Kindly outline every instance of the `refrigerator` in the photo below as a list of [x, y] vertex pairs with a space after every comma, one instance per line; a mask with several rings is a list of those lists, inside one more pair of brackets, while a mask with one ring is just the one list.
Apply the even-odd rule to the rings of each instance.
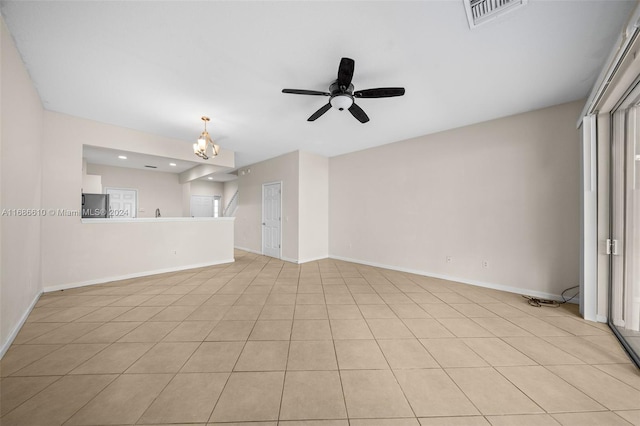
[[82, 218], [109, 218], [109, 194], [100, 194], [82, 193]]

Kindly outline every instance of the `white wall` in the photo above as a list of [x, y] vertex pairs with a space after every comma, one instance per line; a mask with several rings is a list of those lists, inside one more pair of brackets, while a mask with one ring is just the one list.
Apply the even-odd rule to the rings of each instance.
[[[331, 158], [329, 176], [329, 252], [331, 256], [419, 272], [426, 274], [542, 295], [557, 295], [564, 289], [578, 284], [579, 210], [579, 142], [576, 124], [583, 102], [574, 102]], [[446, 263], [446, 256], [452, 256], [452, 262]], [[481, 265], [486, 259], [488, 267]]]
[[[309, 153], [297, 151], [269, 160], [248, 166], [240, 170], [237, 186], [239, 200], [236, 216], [236, 247], [262, 253], [262, 184], [282, 181], [282, 259], [299, 263], [328, 257], [328, 200], [329, 162], [328, 158]], [[235, 191], [233, 184], [227, 183], [224, 189], [232, 196]]]
[[160, 209], [162, 217], [178, 217], [183, 216], [182, 197], [182, 185], [178, 180], [178, 174], [165, 172], [141, 170], [137, 169], [93, 164], [88, 163], [87, 168], [88, 175], [101, 175], [103, 192], [108, 188], [119, 188], [136, 189], [138, 193], [138, 217], [155, 217], [156, 208]]
[[282, 182], [282, 259], [296, 262], [298, 258], [298, 212], [299, 152], [294, 152], [248, 166], [252, 173], [240, 174], [238, 179], [239, 203], [236, 217], [235, 240], [235, 247], [262, 253], [262, 187], [263, 183]]
[[301, 263], [313, 260], [322, 259], [328, 257], [328, 237], [329, 233], [328, 224], [329, 205], [328, 207], [329, 158], [304, 152], [299, 152], [299, 254], [298, 261]]
[[182, 190], [181, 194], [182, 214], [183, 217], [190, 217], [190, 202], [191, 192], [190, 183], [192, 182], [188, 182], [181, 185]]
[[191, 195], [212, 196], [218, 196], [223, 197], [223, 183], [219, 182], [209, 182], [201, 180], [195, 180], [190, 182], [190, 191]]
[[[165, 157], [192, 159], [193, 155], [189, 144], [179, 140], [162, 137], [54, 112], [44, 111], [44, 132], [47, 136], [47, 143], [42, 145], [43, 161], [43, 180], [42, 205], [47, 208], [76, 210], [80, 208], [80, 193], [82, 182], [82, 144], [113, 148]], [[99, 279], [106, 263], [114, 271], [120, 267], [121, 256], [116, 252], [107, 258], [92, 256], [88, 247], [101, 244], [101, 240], [95, 240], [87, 227], [94, 225], [82, 224], [79, 217], [62, 216], [48, 216], [42, 219], [42, 268], [43, 286], [47, 288]], [[149, 250], [130, 252], [123, 269], [127, 270], [126, 274], [133, 274], [127, 265], [137, 265], [140, 273], [148, 271]], [[163, 269], [184, 267], [185, 260], [176, 255], [167, 257], [159, 257], [157, 266]], [[130, 243], [133, 248], [138, 246], [124, 239], [116, 246], [111, 246], [110, 251], [116, 251]], [[219, 160], [233, 168], [233, 152], [231, 155]], [[151, 224], [138, 224], [142, 227]], [[166, 246], [165, 251], [171, 250]]]
[[[65, 264], [54, 270], [50, 269], [45, 284], [45, 291], [103, 282], [176, 270], [193, 268], [223, 263], [233, 262], [233, 218], [208, 219], [171, 218], [134, 220], [124, 223], [106, 219], [95, 219], [96, 223], [79, 223], [74, 234], [74, 240], [79, 246], [66, 245], [61, 241], [66, 253]], [[51, 256], [45, 252], [45, 257]]]
[[[0, 77], [1, 106], [0, 161], [0, 203], [2, 209], [37, 209], [41, 208], [42, 174], [43, 108], [39, 97], [16, 49], [12, 37], [0, 17], [1, 60]], [[39, 217], [16, 217], [2, 215], [0, 233], [1, 237], [0, 296], [0, 357], [15, 336], [30, 307], [42, 291], [40, 260], [41, 223]]]
[[238, 189], [238, 180], [224, 182], [223, 187], [223, 211], [228, 205], [234, 195]]

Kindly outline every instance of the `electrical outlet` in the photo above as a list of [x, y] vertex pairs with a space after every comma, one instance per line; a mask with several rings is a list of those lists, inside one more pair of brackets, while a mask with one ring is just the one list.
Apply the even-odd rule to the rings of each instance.
[[488, 268], [489, 266], [489, 262], [487, 260], [483, 260], [482, 263], [482, 267], [484, 268]]
[[447, 256], [446, 258], [446, 262], [448, 263], [452, 263], [453, 259], [452, 256]]

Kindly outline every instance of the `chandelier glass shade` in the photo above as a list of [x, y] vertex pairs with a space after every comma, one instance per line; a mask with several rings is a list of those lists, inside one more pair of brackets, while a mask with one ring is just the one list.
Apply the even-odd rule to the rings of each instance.
[[[193, 144], [194, 153], [201, 158], [205, 160], [216, 157], [219, 153], [220, 148], [211, 138], [207, 130], [206, 126], [208, 121], [210, 121], [209, 117], [204, 116], [200, 118], [204, 121], [204, 131], [200, 135], [197, 140], [197, 142]], [[211, 146], [210, 154], [208, 153]]]

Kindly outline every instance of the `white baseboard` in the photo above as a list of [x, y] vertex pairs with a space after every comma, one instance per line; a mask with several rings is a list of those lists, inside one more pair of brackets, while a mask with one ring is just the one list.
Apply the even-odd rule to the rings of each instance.
[[308, 263], [309, 262], [322, 260], [328, 258], [328, 256], [323, 256], [319, 257], [309, 258], [298, 260], [298, 264]]
[[2, 358], [13, 342], [27, 319], [29, 315], [35, 306], [43, 292], [39, 292], [34, 298], [28, 308], [24, 313], [17, 324], [14, 327], [5, 342], [2, 342], [2, 346], [0, 346], [0, 360]]
[[263, 254], [262, 252], [255, 250], [243, 247], [235, 246], [234, 249], [240, 250], [255, 254], [260, 255], [262, 256]]
[[109, 282], [154, 275], [165, 273], [174, 272], [211, 266], [227, 263], [231, 263], [236, 262], [234, 258], [219, 261], [188, 265], [170, 268], [166, 268], [155, 270], [139, 272], [135, 273], [116, 276], [98, 278], [96, 279], [79, 282], [47, 286], [44, 287], [44, 293], [50, 292], [75, 288], [85, 286], [105, 283]]
[[[236, 246], [235, 249], [245, 251], [254, 254], [262, 256], [267, 256], [262, 253], [262, 252], [255, 250], [243, 247]], [[296, 259], [284, 257], [281, 257], [280, 260], [292, 263], [297, 263], [295, 264], [301, 263]]]
[[327, 256], [323, 256], [323, 257], [314, 258], [302, 259], [302, 260], [284, 257], [281, 258], [281, 260], [292, 263], [299, 264], [307, 263], [309, 262], [316, 261], [329, 258]]
[[[441, 279], [487, 288], [519, 294], [537, 297], [550, 300], [561, 301], [563, 300], [561, 295], [553, 294], [530, 289], [525, 289], [498, 284], [445, 275], [409, 268], [405, 268], [373, 262], [333, 255], [329, 254], [329, 258], [339, 260], [387, 269]], [[567, 303], [579, 303], [574, 300]]]
[[608, 319], [607, 316], [601, 315], [596, 315], [596, 321], [602, 323], [608, 323]]

